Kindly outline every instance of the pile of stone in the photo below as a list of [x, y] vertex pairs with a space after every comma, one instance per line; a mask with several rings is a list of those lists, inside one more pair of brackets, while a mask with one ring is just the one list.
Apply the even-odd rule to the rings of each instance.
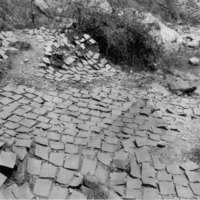
[[14, 52], [18, 52], [18, 49], [14, 48], [11, 44], [15, 43], [17, 40], [13, 33], [14, 32], [8, 31], [4, 32], [1, 32], [0, 35], [0, 61], [3, 60], [7, 60], [10, 54], [10, 53]]
[[61, 81], [78, 82], [85, 83], [89, 82], [94, 79], [99, 78], [106, 76], [112, 76], [116, 74], [117, 70], [113, 68], [112, 64], [99, 53], [99, 49], [97, 43], [90, 35], [86, 34], [77, 34], [73, 31], [62, 33], [56, 33], [52, 39], [46, 43], [44, 50], [44, 56], [41, 61], [39, 65], [40, 70], [35, 75], [40, 77], [44, 77], [48, 79], [52, 79], [56, 81]]

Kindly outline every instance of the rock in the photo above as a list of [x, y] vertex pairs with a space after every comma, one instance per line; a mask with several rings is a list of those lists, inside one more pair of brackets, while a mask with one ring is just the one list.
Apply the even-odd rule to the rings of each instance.
[[91, 0], [88, 5], [88, 7], [96, 7], [97, 5], [97, 8], [101, 11], [105, 12], [106, 13], [111, 13], [112, 12], [112, 8], [108, 1], [106, 0]]
[[171, 92], [176, 94], [179, 95], [190, 95], [198, 88], [195, 86], [191, 85], [187, 82], [180, 79], [178, 80], [176, 80], [172, 77], [167, 77], [167, 83], [168, 87]]
[[28, 57], [27, 59], [26, 57], [24, 60], [24, 63], [28, 63], [29, 61]]
[[162, 45], [162, 46], [167, 53], [171, 52], [178, 51], [183, 42], [182, 36], [181, 38], [179, 34], [179, 33], [171, 28], [170, 28], [163, 23], [157, 18], [150, 13], [146, 12], [139, 12], [136, 10], [132, 8], [127, 8], [125, 12], [126, 12], [130, 15], [136, 15], [140, 23], [141, 22], [145, 26], [150, 29], [149, 34], [154, 38], [155, 38], [158, 44]]
[[160, 84], [158, 83], [152, 83], [151, 86], [152, 90], [160, 93], [163, 93], [164, 96], [166, 96], [170, 94], [168, 90]]
[[86, 1], [78, 0], [74, 0], [74, 2], [84, 3], [83, 4], [83, 5], [89, 8], [93, 8], [94, 10], [94, 8], [98, 11], [100, 11], [106, 13], [112, 13], [112, 9], [113, 10], [110, 4], [107, 0], [92, 0]]
[[194, 66], [198, 66], [200, 62], [200, 59], [196, 57], [192, 57], [191, 59], [190, 57], [189, 63]]
[[53, 18], [53, 13], [52, 15], [51, 9], [48, 4], [45, 0], [33, 0], [33, 2], [34, 8], [38, 9], [40, 12], [48, 17]]

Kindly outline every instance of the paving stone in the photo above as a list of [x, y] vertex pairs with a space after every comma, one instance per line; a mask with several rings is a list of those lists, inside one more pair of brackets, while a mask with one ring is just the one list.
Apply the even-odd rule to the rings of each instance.
[[149, 163], [142, 163], [142, 177], [146, 177], [155, 178], [155, 171], [153, 167], [151, 167]]
[[109, 154], [101, 153], [99, 151], [97, 157], [98, 161], [102, 162], [104, 165], [109, 166], [110, 166], [112, 159], [111, 155]]
[[106, 137], [105, 141], [110, 144], [117, 145], [119, 141], [118, 138], [114, 137]]
[[93, 139], [89, 142], [88, 147], [95, 148], [96, 149], [100, 149], [101, 147], [102, 139], [100, 138], [91, 138]]
[[175, 195], [176, 194], [174, 186], [174, 184], [170, 182], [159, 182], [159, 186], [161, 195]]
[[155, 188], [157, 188], [157, 186], [156, 182], [154, 178], [144, 177], [142, 177], [142, 182], [144, 186], [149, 186]]
[[111, 153], [115, 151], [115, 146], [107, 143], [105, 142], [103, 142], [102, 145], [102, 151], [109, 152]]
[[52, 126], [53, 125], [49, 124], [41, 122], [42, 123], [40, 123], [35, 127], [39, 128], [42, 128], [44, 130], [50, 129]]
[[136, 158], [139, 163], [146, 162], [150, 162], [151, 160], [150, 156], [146, 148], [144, 147], [140, 148], [135, 150]]
[[13, 145], [12, 150], [17, 156], [21, 161], [23, 161], [27, 154], [27, 152], [26, 148], [19, 148], [14, 146]]
[[5, 127], [9, 129], [13, 130], [17, 129], [20, 125], [18, 123], [8, 122], [5, 124], [4, 125]]
[[78, 154], [79, 151], [78, 146], [71, 144], [65, 144], [65, 152], [71, 154]]
[[104, 168], [99, 165], [98, 165], [97, 169], [95, 173], [95, 175], [100, 181], [101, 182], [105, 184], [106, 184], [108, 177], [108, 171], [104, 169]]
[[167, 165], [166, 168], [169, 173], [174, 175], [178, 175], [183, 174], [181, 172], [178, 164], [174, 163], [174, 164]]
[[49, 132], [47, 136], [47, 138], [52, 140], [59, 141], [61, 137], [60, 134], [53, 132]]
[[35, 154], [35, 155], [45, 160], [48, 160], [48, 154], [49, 150], [48, 147], [44, 147], [40, 145], [38, 145], [36, 143]]
[[75, 199], [79, 200], [78, 199], [82, 200], [86, 200], [87, 199], [84, 194], [81, 193], [77, 191], [73, 190], [72, 194], [70, 195], [69, 199], [74, 200]]
[[31, 128], [36, 122], [33, 120], [28, 119], [24, 119], [20, 121], [20, 124], [26, 127]]
[[73, 170], [78, 170], [79, 169], [80, 157], [79, 155], [69, 155], [71, 154], [67, 155], [66, 160], [65, 158], [64, 168], [70, 169]]
[[126, 188], [141, 189], [142, 183], [143, 182], [139, 179], [131, 178], [129, 175], [127, 178]]
[[80, 186], [81, 185], [82, 185], [83, 180], [83, 176], [81, 175], [75, 175], [72, 180], [69, 184], [70, 187], [76, 188]]
[[57, 182], [62, 184], [67, 185], [71, 182], [74, 176], [74, 172], [70, 170], [67, 170], [63, 168], [60, 168], [59, 172], [56, 179]]
[[189, 187], [177, 186], [176, 185], [176, 189], [178, 197], [186, 199], [193, 199], [194, 197], [194, 196], [190, 188]]
[[110, 181], [111, 185], [121, 185], [125, 184], [126, 178], [126, 173], [122, 172], [121, 173], [113, 172], [110, 174]]
[[152, 156], [153, 164], [155, 169], [157, 170], [161, 170], [165, 169], [165, 164], [162, 164], [159, 159], [158, 156]]
[[67, 135], [63, 135], [62, 138], [62, 142], [66, 143], [70, 143], [73, 144], [75, 139], [74, 140], [74, 136]]
[[140, 166], [139, 166], [134, 158], [132, 158], [131, 161], [131, 169], [130, 173], [132, 177], [136, 178], [140, 178], [141, 176], [140, 170]]
[[185, 171], [185, 173], [189, 181], [193, 183], [195, 182], [199, 182], [200, 184], [200, 177], [199, 173], [191, 171]]
[[16, 199], [33, 199], [34, 197], [33, 193], [32, 193], [28, 184], [29, 183], [26, 183], [21, 186], [13, 190], [13, 192], [15, 196]]
[[126, 190], [126, 194], [125, 199], [131, 199], [129, 200], [135, 199], [139, 199], [137, 200], [142, 199], [142, 191], [140, 190], [133, 189], [127, 188]]
[[145, 146], [156, 146], [156, 143], [146, 138], [137, 137], [136, 139], [136, 143], [137, 147], [140, 147], [138, 148]]
[[0, 103], [4, 104], [2, 105], [7, 105], [11, 103], [13, 100], [9, 98], [5, 97], [0, 99]]
[[159, 181], [167, 181], [171, 182], [172, 180], [172, 175], [169, 174], [164, 171], [159, 171], [157, 175]]
[[49, 196], [52, 184], [52, 181], [44, 179], [39, 179], [41, 178], [37, 179], [34, 187], [33, 193], [40, 196], [44, 197], [48, 197]]
[[38, 175], [38, 176], [40, 175], [41, 167], [42, 164], [41, 160], [37, 160], [33, 158], [28, 157], [27, 166], [27, 172], [32, 175]]
[[35, 138], [35, 143], [42, 144], [40, 145], [48, 146], [48, 139], [43, 137], [38, 136], [36, 137]]
[[186, 177], [184, 176], [186, 175], [174, 175], [173, 178], [174, 183], [177, 185], [188, 186], [188, 181]]
[[42, 167], [40, 175], [41, 178], [55, 178], [56, 174], [56, 170], [58, 169], [54, 166], [50, 164], [46, 163], [45, 162], [42, 166]]
[[81, 174], [85, 175], [90, 174], [90, 175], [94, 175], [97, 165], [97, 161], [89, 160], [91, 159], [84, 158], [81, 170]]
[[143, 195], [143, 200], [150, 200], [161, 199], [161, 196], [160, 198], [159, 193], [157, 189], [149, 188], [144, 188]]
[[58, 142], [52, 141], [50, 143], [51, 149], [58, 150], [64, 150], [64, 144], [62, 142]]
[[6, 180], [7, 178], [4, 174], [0, 173], [0, 187], [2, 187], [2, 186]]
[[88, 140], [89, 139], [85, 138], [76, 137], [75, 142], [74, 144], [82, 146], [86, 146], [88, 144]]
[[30, 129], [26, 127], [22, 126], [19, 127], [19, 128], [15, 130], [17, 133], [29, 133], [30, 131]]
[[16, 154], [12, 153], [13, 152], [8, 152], [2, 151], [0, 155], [0, 166], [9, 168], [13, 169], [16, 163]]
[[24, 118], [21, 117], [16, 115], [12, 115], [8, 120], [14, 122], [18, 122]]
[[64, 158], [65, 154], [63, 153], [55, 153], [54, 152], [50, 153], [49, 163], [50, 162], [55, 165], [58, 166], [63, 166]]
[[181, 168], [188, 171], [193, 171], [199, 169], [199, 165], [198, 165], [195, 163], [191, 161], [189, 161], [185, 163], [180, 165]]
[[189, 184], [194, 194], [200, 196], [200, 188], [199, 190], [200, 186], [200, 183], [191, 183]]
[[47, 123], [51, 120], [49, 118], [42, 116], [40, 116], [36, 119], [41, 122]]
[[66, 199], [66, 198], [68, 194], [68, 190], [65, 188], [60, 187], [60, 186], [55, 185], [53, 186], [48, 199]]
[[26, 114], [26, 111], [23, 109], [20, 108], [16, 110], [12, 113], [17, 115], [19, 116], [23, 116], [22, 117]]
[[16, 141], [15, 146], [22, 147], [30, 148], [31, 146], [32, 140], [20, 139], [16, 139]]

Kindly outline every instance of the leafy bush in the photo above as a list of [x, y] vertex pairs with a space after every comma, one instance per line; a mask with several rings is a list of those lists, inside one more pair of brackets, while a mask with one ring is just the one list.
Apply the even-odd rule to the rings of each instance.
[[157, 58], [162, 55], [162, 48], [156, 42], [148, 33], [150, 28], [143, 26], [138, 17], [133, 14], [128, 13], [124, 12], [124, 14], [120, 16], [119, 14], [114, 12], [110, 14], [99, 12], [94, 8], [89, 9], [85, 7], [80, 4], [72, 4], [70, 8], [71, 16], [77, 20], [77, 29], [82, 32], [90, 34], [98, 43], [100, 48], [100, 52], [102, 53], [113, 62], [117, 64], [121, 64], [132, 66], [138, 66], [144, 68], [149, 66], [156, 61]]

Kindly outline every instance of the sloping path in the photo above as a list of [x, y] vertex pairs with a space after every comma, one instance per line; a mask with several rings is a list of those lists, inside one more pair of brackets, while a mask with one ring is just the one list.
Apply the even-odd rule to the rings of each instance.
[[[31, 199], [35, 197], [50, 199], [83, 199], [97, 195], [97, 191], [91, 191], [83, 182], [84, 177], [89, 174], [95, 176], [106, 186], [122, 198], [129, 199], [200, 199], [200, 180], [199, 165], [187, 159], [183, 160], [182, 151], [198, 142], [198, 137], [200, 114], [199, 100], [168, 95], [150, 90], [138, 89], [133, 87], [129, 89], [123, 84], [128, 79], [126, 74], [120, 72], [111, 76], [111, 83], [102, 81], [93, 88], [66, 87], [62, 92], [46, 87], [39, 90], [39, 86], [34, 88], [23, 85], [16, 86], [12, 84], [0, 88], [0, 122], [2, 126], [0, 130], [1, 149], [0, 156], [0, 181], [1, 187], [0, 198], [9, 199]], [[8, 172], [16, 174], [9, 178]], [[42, 76], [41, 82], [47, 78]]]

